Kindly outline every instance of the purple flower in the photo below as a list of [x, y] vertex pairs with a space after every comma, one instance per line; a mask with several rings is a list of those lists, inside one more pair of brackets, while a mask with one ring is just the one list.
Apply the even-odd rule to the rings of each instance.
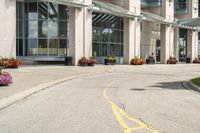
[[7, 72], [0, 72], [0, 86], [6, 86], [12, 83], [12, 76]]

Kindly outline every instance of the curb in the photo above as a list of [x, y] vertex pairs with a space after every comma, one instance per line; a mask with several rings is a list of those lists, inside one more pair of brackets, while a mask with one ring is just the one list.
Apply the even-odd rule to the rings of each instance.
[[191, 80], [190, 81], [189, 79], [188, 84], [191, 89], [200, 93], [200, 87], [196, 86], [198, 85], [193, 84]]
[[45, 83], [39, 85], [31, 88], [22, 92], [20, 92], [16, 94], [10, 96], [1, 100], [0, 101], [0, 110], [2, 110], [10, 106], [15, 103], [28, 97], [41, 91], [54, 86], [62, 83], [68, 81], [88, 76], [96, 75], [100, 74], [104, 74], [103, 71], [102, 73], [98, 73], [86, 74], [78, 75], [65, 78], [57, 79], [59, 80], [52, 81]]

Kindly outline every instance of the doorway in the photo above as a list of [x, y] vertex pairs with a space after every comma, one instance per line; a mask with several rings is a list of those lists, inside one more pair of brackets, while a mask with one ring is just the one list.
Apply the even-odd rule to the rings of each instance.
[[179, 62], [186, 62], [187, 54], [187, 29], [180, 29], [179, 32]]
[[160, 40], [156, 40], [156, 62], [159, 63], [160, 63], [160, 51], [161, 47], [160, 44]]

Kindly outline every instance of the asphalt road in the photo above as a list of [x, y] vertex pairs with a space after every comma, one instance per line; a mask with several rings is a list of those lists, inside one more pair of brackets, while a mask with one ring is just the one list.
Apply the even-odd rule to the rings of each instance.
[[144, 66], [115, 66], [110, 72], [93, 76], [72, 80], [44, 90], [14, 104], [0, 111], [0, 133], [200, 133], [200, 94], [188, 89], [184, 88], [182, 82], [200, 75], [200, 65], [146, 65]]

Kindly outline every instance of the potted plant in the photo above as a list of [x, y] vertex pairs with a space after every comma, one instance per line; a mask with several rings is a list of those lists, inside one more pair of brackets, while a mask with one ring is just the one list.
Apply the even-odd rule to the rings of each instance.
[[197, 58], [196, 57], [194, 61], [193, 59], [193, 63], [198, 64], [200, 63], [200, 59]]
[[116, 63], [116, 59], [113, 55], [113, 57], [111, 56], [109, 56], [104, 59], [104, 64], [107, 65], [115, 65]]
[[143, 65], [145, 63], [143, 59], [140, 58], [135, 56], [133, 59], [132, 58], [130, 64], [133, 65]]
[[177, 62], [176, 57], [170, 56], [171, 57], [167, 60], [167, 64], [176, 64]]
[[11, 75], [7, 72], [3, 72], [2, 70], [2, 66], [0, 69], [0, 86], [6, 86], [12, 83], [12, 79]]
[[79, 65], [82, 66], [87, 66], [88, 62], [88, 59], [84, 56], [80, 58], [82, 59], [79, 60]]
[[86, 65], [91, 66], [95, 66], [93, 65], [97, 63], [97, 62], [95, 58], [96, 57], [90, 57], [89, 61], [88, 59], [88, 64]]
[[155, 64], [154, 53], [151, 53], [153, 54], [146, 59], [146, 64]]

